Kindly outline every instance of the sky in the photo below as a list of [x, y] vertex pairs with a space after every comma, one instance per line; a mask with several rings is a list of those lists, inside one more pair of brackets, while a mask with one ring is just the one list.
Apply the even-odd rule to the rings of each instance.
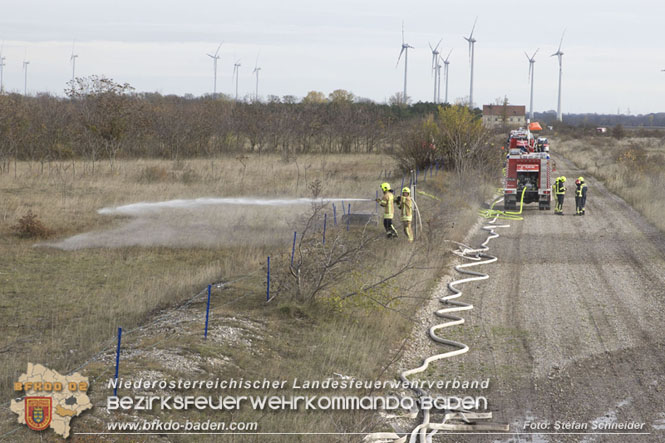
[[528, 61], [524, 53], [537, 51], [534, 80], [534, 111], [556, 110], [558, 67], [556, 51], [564, 29], [562, 107], [564, 113], [632, 113], [665, 112], [665, 10], [665, 2], [638, 0], [625, 1], [563, 0], [552, 2], [530, 2], [519, 0], [450, 0], [428, 1], [359, 0], [352, 1], [282, 0], [208, 1], [96, 0], [0, 0], [0, 39], [5, 60], [3, 80], [5, 90], [22, 92], [24, 87], [23, 61], [28, 59], [28, 93], [46, 92], [61, 95], [73, 72], [70, 58], [74, 41], [77, 76], [104, 75], [120, 83], [128, 82], [139, 92], [202, 95], [213, 91], [213, 62], [205, 53], [213, 53], [221, 41], [217, 91], [234, 96], [233, 65], [239, 61], [239, 96], [254, 95], [256, 77], [251, 72], [259, 65], [259, 96], [304, 96], [313, 89], [327, 94], [336, 89], [347, 89], [357, 96], [383, 102], [403, 88], [404, 64], [396, 65], [401, 46], [401, 28], [404, 21], [406, 42], [415, 47], [408, 54], [408, 96], [414, 101], [433, 101], [432, 55], [428, 43], [435, 45], [442, 38], [440, 50], [446, 56], [451, 49], [449, 75], [449, 101], [468, 100], [470, 70], [468, 44], [462, 37], [469, 34], [475, 19], [474, 105], [479, 106], [507, 97], [510, 103], [529, 105]]

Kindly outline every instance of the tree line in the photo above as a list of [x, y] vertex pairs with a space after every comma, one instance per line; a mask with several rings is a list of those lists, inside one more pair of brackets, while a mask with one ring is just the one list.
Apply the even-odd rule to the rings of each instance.
[[0, 168], [7, 171], [12, 160], [42, 162], [84, 159], [94, 164], [102, 160], [113, 163], [119, 158], [155, 158], [176, 159], [209, 156], [236, 152], [277, 153], [287, 156], [311, 153], [366, 153], [391, 151], [414, 121], [421, 121], [428, 114], [437, 112], [436, 104], [420, 103], [408, 106], [379, 104], [356, 99], [351, 93], [341, 90], [335, 91], [328, 96], [313, 92], [300, 101], [291, 96], [279, 97], [271, 96], [265, 101], [234, 101], [223, 95], [199, 97], [166, 95], [155, 93], [135, 93], [130, 85], [117, 83], [105, 77], [91, 76], [70, 81], [64, 97], [42, 94], [32, 97], [15, 94], [0, 95]]

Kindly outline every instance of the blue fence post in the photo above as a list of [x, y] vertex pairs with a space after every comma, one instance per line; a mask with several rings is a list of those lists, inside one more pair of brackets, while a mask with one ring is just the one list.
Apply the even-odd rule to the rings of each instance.
[[432, 165], [429, 166], [430, 178], [432, 178], [433, 171], [432, 170]]
[[349, 202], [348, 206], [347, 217], [347, 224], [346, 228], [348, 232], [349, 231], [350, 223], [351, 205]]
[[342, 206], [343, 214], [345, 214], [345, 205], [343, 199], [342, 201]]
[[325, 245], [326, 232], [327, 224], [327, 213], [325, 213], [324, 216], [323, 234], [322, 244]]
[[333, 208], [333, 213], [334, 223], [335, 227], [337, 225], [336, 214], [336, 206], [333, 202], [332, 206]]
[[207, 292], [207, 300], [206, 315], [205, 322], [204, 339], [207, 339], [208, 328], [209, 318], [210, 301], [211, 297], [211, 285], [208, 285]]
[[117, 396], [118, 379], [119, 373], [119, 368], [120, 354], [121, 346], [122, 328], [120, 327], [119, 326], [118, 331], [117, 347], [116, 356], [115, 381], [114, 392], [114, 396], [118, 397]]
[[267, 259], [267, 292], [266, 290], [267, 297], [267, 301], [271, 300], [270, 299], [270, 256], [268, 256]]
[[414, 184], [415, 185], [417, 186], [418, 180], [419, 170], [420, 169], [416, 168], [416, 172]]
[[297, 232], [298, 231], [294, 231], [293, 241], [291, 259], [291, 266], [293, 266], [294, 256], [296, 242]]

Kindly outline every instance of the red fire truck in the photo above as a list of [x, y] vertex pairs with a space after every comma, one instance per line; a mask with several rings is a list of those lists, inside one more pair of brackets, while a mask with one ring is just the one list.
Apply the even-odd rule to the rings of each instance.
[[549, 210], [551, 201], [551, 161], [549, 151], [549, 144], [536, 143], [532, 134], [528, 129], [512, 130], [509, 139], [509, 151], [506, 158], [506, 169], [504, 188], [504, 210], [516, 210], [525, 187], [523, 203], [527, 204], [537, 202], [540, 210]]

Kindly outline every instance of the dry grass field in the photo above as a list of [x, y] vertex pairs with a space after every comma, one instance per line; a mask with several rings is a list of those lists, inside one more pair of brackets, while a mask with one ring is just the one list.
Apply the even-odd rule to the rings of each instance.
[[[382, 372], [395, 356], [412, 325], [412, 315], [440, 274], [449, 247], [442, 238], [460, 239], [476, 218], [474, 207], [492, 187], [460, 187], [468, 192], [451, 192], [448, 174], [438, 174], [422, 183], [421, 188], [442, 198], [442, 202], [423, 196], [419, 200], [427, 235], [413, 245], [381, 241], [373, 243], [365, 263], [376, 275], [349, 275], [335, 290], [352, 291], [365, 280], [387, 274], [416, 254], [418, 268], [361, 297], [352, 297], [343, 303], [328, 294], [321, 303], [298, 305], [281, 293], [274, 303], [265, 304], [265, 256], [273, 255], [275, 277], [286, 271], [293, 231], [302, 225], [308, 205], [269, 210], [254, 207], [206, 208], [198, 212], [182, 210], [142, 219], [148, 225], [135, 233], [124, 229], [136, 219], [128, 216], [98, 214], [98, 210], [132, 203], [210, 197], [310, 198], [312, 182], [321, 181], [323, 197], [373, 199], [378, 186], [396, 167], [385, 155], [305, 156], [286, 162], [275, 156], [191, 160], [176, 163], [156, 160], [118, 161], [112, 169], [99, 163], [93, 176], [81, 162], [45, 165], [18, 163], [16, 171], [0, 175], [0, 247], [3, 259], [0, 263], [0, 390], [7, 399], [11, 397], [11, 383], [30, 362], [39, 362], [64, 374], [87, 362], [82, 372], [94, 379], [110, 376], [108, 360], [87, 361], [92, 355], [113, 346], [118, 325], [128, 331], [152, 321], [219, 280], [229, 282], [223, 290], [213, 290], [214, 300], [228, 300], [212, 308], [211, 330], [223, 331], [238, 318], [256, 325], [254, 346], [250, 353], [247, 347], [201, 340], [203, 299], [199, 298], [188, 309], [194, 309], [196, 321], [186, 315], [177, 333], [162, 323], [150, 332], [129, 333], [122, 343], [140, 356], [148, 347], [160, 355], [186, 355], [206, 373], [215, 375], [214, 361], [232, 361], [223, 371], [225, 376], [324, 378], [338, 371], [370, 379], [377, 376], [392, 378], [395, 374]], [[141, 239], [152, 238], [151, 223], [181, 239], [170, 245], [167, 234], [152, 242], [101, 246], [93, 241], [65, 250], [49, 246], [83, 233], [113, 233], [115, 240], [125, 234]], [[270, 429], [316, 429], [321, 421], [327, 430], [364, 419], [359, 416], [311, 417], [295, 414], [261, 418]], [[144, 357], [122, 363], [125, 377], [152, 371], [175, 377], [188, 374], [187, 369]], [[44, 239], [19, 237], [16, 226], [30, 210], [50, 234]], [[359, 227], [346, 231], [339, 226], [329, 228], [329, 242], [338, 236], [351, 244], [361, 233]], [[390, 300], [393, 293], [407, 296], [383, 308], [370, 299]], [[2, 411], [0, 430], [12, 429], [12, 416]], [[353, 209], [374, 212], [374, 203], [353, 203]], [[92, 422], [86, 420], [79, 429], [96, 430]], [[95, 394], [102, 403], [107, 392], [99, 388]], [[382, 228], [372, 225], [369, 232], [380, 235]], [[197, 241], [197, 228], [209, 241]], [[393, 177], [394, 188], [402, 178]]]
[[665, 186], [665, 140], [657, 138], [644, 138], [630, 137], [619, 140], [609, 137], [587, 137], [579, 139], [563, 140], [556, 144], [555, 151], [572, 161], [580, 168], [586, 170], [591, 175], [601, 180], [613, 192], [620, 196], [641, 213], [652, 223], [660, 229], [665, 231], [665, 201], [660, 197]]

